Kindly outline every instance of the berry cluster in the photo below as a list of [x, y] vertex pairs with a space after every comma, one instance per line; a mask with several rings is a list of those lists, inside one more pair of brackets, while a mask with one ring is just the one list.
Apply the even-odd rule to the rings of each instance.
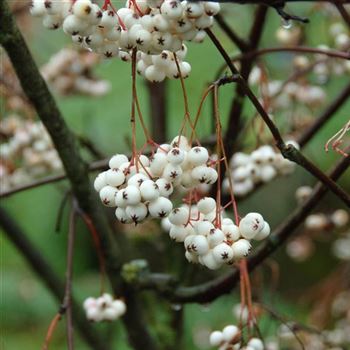
[[107, 58], [118, 56], [125, 61], [130, 60], [132, 50], [136, 49], [140, 52], [138, 68], [139, 73], [143, 75], [150, 81], [163, 81], [165, 77], [174, 78], [179, 78], [179, 71], [173, 55], [170, 53], [176, 53], [181, 74], [186, 77], [192, 69], [188, 63], [182, 61], [186, 54], [186, 48], [183, 44], [184, 41], [202, 42], [206, 34], [204, 30], [213, 25], [213, 16], [219, 12], [220, 4], [213, 2], [194, 2], [175, 0], [127, 0], [125, 7], [116, 10], [109, 1], [105, 1], [105, 5], [100, 9], [98, 5], [93, 3], [89, 0], [65, 1], [43, 0], [32, 0], [31, 15], [43, 17], [43, 25], [49, 29], [57, 29], [62, 25], [64, 32], [72, 37], [73, 41], [102, 55]]
[[[256, 185], [260, 183], [265, 183], [270, 181], [279, 175], [286, 175], [292, 173], [295, 167], [294, 163], [284, 158], [281, 154], [276, 152], [270, 145], [264, 145], [255, 150], [250, 154], [239, 152], [234, 154], [230, 161], [230, 174], [233, 184], [233, 191], [236, 196], [244, 196], [253, 191]], [[230, 190], [230, 180], [226, 177], [223, 182], [223, 190], [227, 192]], [[294, 142], [288, 140], [287, 144], [290, 143], [297, 147], [299, 146]]]
[[110, 207], [117, 207], [115, 213], [118, 220], [123, 223], [140, 223], [149, 215], [154, 218], [162, 218], [167, 216], [173, 208], [173, 204], [168, 198], [176, 188], [187, 190], [201, 184], [212, 184], [216, 181], [218, 176], [216, 170], [211, 166], [208, 152], [206, 148], [197, 146], [191, 148], [185, 136], [175, 137], [171, 144], [163, 144], [157, 147], [153, 155], [149, 158], [144, 155], [137, 155], [129, 161], [128, 157], [122, 154], [118, 154], [112, 157], [109, 162], [110, 169], [99, 174], [96, 178], [94, 184], [95, 190], [98, 191], [103, 204]]
[[170, 238], [177, 242], [183, 242], [186, 250], [185, 256], [188, 261], [194, 263], [198, 263], [210, 269], [218, 269], [225, 264], [230, 264], [247, 256], [251, 249], [250, 239], [261, 241], [266, 238], [270, 233], [270, 228], [268, 223], [264, 221], [263, 217], [257, 213], [248, 213], [240, 222], [237, 227], [230, 218], [223, 218], [223, 212], [218, 214], [216, 201], [213, 198], [205, 197], [198, 201], [197, 206], [183, 206], [175, 209], [170, 213], [168, 218], [163, 219], [163, 227], [169, 232]]
[[62, 169], [62, 164], [49, 136], [41, 122], [26, 121], [16, 115], [12, 115], [7, 117], [2, 121], [0, 129], [1, 134], [8, 140], [0, 145], [0, 170], [1, 190], [5, 191], [17, 185], [22, 185], [28, 183], [33, 179], [49, 173], [57, 171]]
[[106, 293], [101, 296], [97, 298], [90, 297], [85, 300], [83, 306], [85, 310], [87, 319], [94, 322], [108, 321], [112, 321], [116, 320], [125, 314], [126, 310], [126, 305], [123, 301], [119, 299], [115, 299], [109, 294]]
[[[295, 103], [299, 103], [301, 107], [305, 107], [314, 108], [320, 106], [325, 101], [326, 95], [324, 89], [319, 86], [308, 83], [304, 80], [296, 81], [291, 81], [286, 83], [281, 80], [273, 80], [263, 83], [266, 78], [259, 67], [254, 67], [249, 78], [249, 83], [253, 85], [259, 85], [262, 96], [270, 100], [270, 109], [277, 110], [275, 109], [289, 110], [291, 105]], [[304, 56], [296, 56], [294, 60], [294, 68], [296, 72], [305, 69], [313, 64]], [[314, 67], [320, 66], [320, 62], [319, 64]]]
[[238, 349], [251, 350], [262, 350], [265, 348], [263, 343], [261, 339], [257, 338], [252, 338], [248, 340], [248, 341], [245, 347], [240, 344], [241, 336], [241, 331], [237, 326], [233, 325], [229, 325], [224, 327], [222, 331], [213, 331], [210, 335], [209, 341], [211, 346], [215, 347], [219, 347], [219, 350], [234, 350]]
[[41, 72], [44, 78], [58, 93], [63, 95], [78, 94], [82, 94], [94, 96], [101, 96], [106, 94], [110, 90], [111, 86], [108, 81], [95, 78], [92, 73], [92, 70], [99, 61], [100, 57], [94, 53], [84, 50], [77, 51], [69, 48], [66, 48], [61, 50], [50, 58], [49, 62], [41, 68]]

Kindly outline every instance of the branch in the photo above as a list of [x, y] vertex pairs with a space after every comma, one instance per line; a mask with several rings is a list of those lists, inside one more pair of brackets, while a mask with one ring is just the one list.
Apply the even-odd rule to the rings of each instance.
[[347, 24], [350, 29], [350, 15], [348, 11], [345, 8], [343, 3], [340, 3], [334, 2], [334, 4], [338, 10], [341, 16], [342, 16], [344, 20]]
[[[111, 282], [114, 293], [118, 295], [121, 289], [119, 276], [121, 251], [115, 243], [115, 239], [102, 212], [102, 209], [98, 202], [90, 184], [88, 176], [88, 168], [79, 153], [77, 140], [66, 124], [35, 63], [11, 13], [6, 1], [0, 1], [0, 42], [7, 52], [15, 69], [23, 90], [35, 108], [40, 118], [47, 129], [58, 152], [63, 164], [75, 197], [81, 210], [90, 217], [100, 237], [101, 246], [104, 253], [108, 275]], [[141, 311], [139, 307], [130, 307], [128, 302], [127, 318], [133, 318], [135, 322], [125, 322], [131, 340], [134, 340], [133, 344], [137, 344], [138, 338], [151, 339], [145, 324], [139, 322]], [[149, 350], [158, 349], [151, 340], [147, 345]], [[143, 349], [143, 347], [136, 347], [136, 349]]]
[[234, 44], [242, 51], [246, 51], [250, 47], [249, 46], [243, 39], [239, 37], [227, 23], [221, 15], [222, 14], [216, 14], [215, 19], [220, 28], [221, 28]]
[[167, 141], [166, 126], [166, 85], [167, 87], [166, 81], [159, 83], [154, 83], [147, 81], [147, 85], [148, 89], [150, 105], [150, 122], [152, 130], [152, 136], [155, 141], [160, 144]]
[[67, 248], [66, 277], [65, 294], [63, 304], [65, 308], [66, 312], [67, 322], [66, 329], [67, 327], [67, 346], [68, 350], [74, 350], [73, 329], [73, 324], [72, 320], [73, 316], [72, 303], [72, 283], [73, 265], [74, 245], [76, 229], [76, 217], [75, 202], [71, 210], [69, 221], [68, 244]]
[[[265, 244], [261, 244], [254, 255], [248, 258], [248, 268], [250, 272], [257, 267], [289, 238], [318, 204], [327, 191], [327, 187], [319, 182], [314, 188], [313, 192], [309, 199], [295, 209], [293, 213], [283, 222], [267, 240]], [[160, 290], [158, 284], [151, 285], [154, 278], [152, 273], [150, 283], [144, 283], [146, 287], [156, 289], [159, 293], [172, 302], [181, 303], [189, 303], [193, 302], [200, 303], [206, 303], [211, 302], [222, 295], [230, 292], [239, 282], [239, 269], [235, 270], [206, 283], [190, 287], [174, 287], [166, 288], [163, 284]], [[336, 180], [347, 170], [350, 165], [350, 158], [342, 158], [330, 174], [329, 177]], [[170, 276], [168, 278], [163, 277], [162, 280], [174, 281]]]
[[[49, 291], [53, 294], [60, 303], [62, 300], [64, 288], [64, 284], [57, 275], [42, 254], [28, 239], [26, 235], [17, 224], [16, 222], [4, 208], [0, 207], [0, 225], [8, 239], [9, 239], [24, 257], [28, 264], [47, 287]], [[91, 326], [83, 313], [80, 305], [75, 300], [72, 296], [72, 309], [74, 313], [74, 320], [82, 337], [92, 349], [101, 350], [107, 350], [111, 348], [96, 332]]]
[[[279, 149], [284, 157], [300, 165], [311, 174], [322, 182], [350, 208], [350, 196], [337, 185], [333, 180], [329, 178], [318, 168], [295, 148], [294, 146], [285, 144], [279, 130], [252, 91], [244, 78], [240, 75], [238, 79], [238, 83], [239, 85], [250, 100], [263, 120], [266, 125], [269, 129], [276, 143], [276, 145]], [[208, 35], [225, 60], [233, 75], [240, 74], [231, 61], [227, 53], [219, 41], [210, 29], [205, 29]]]
[[347, 103], [350, 93], [350, 82], [339, 95], [332, 102], [328, 107], [306, 131], [301, 135], [297, 141], [300, 147], [304, 147], [309, 141], [319, 130], [342, 106], [346, 101]]

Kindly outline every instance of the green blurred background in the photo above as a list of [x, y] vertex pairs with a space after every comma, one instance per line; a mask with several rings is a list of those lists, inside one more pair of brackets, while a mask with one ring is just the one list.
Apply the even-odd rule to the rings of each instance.
[[[13, 246], [1, 234], [1, 326], [2, 332], [1, 349], [21, 349], [32, 350], [41, 348], [48, 325], [58, 308], [58, 303], [45, 288]], [[91, 139], [106, 156], [129, 150], [125, 141], [130, 135], [129, 119], [131, 86], [130, 64], [114, 59], [110, 61], [104, 61], [97, 67], [96, 74], [112, 82], [112, 89], [106, 96], [95, 98], [81, 96], [55, 97], [68, 124], [74, 131]], [[68, 212], [66, 210], [60, 234], [54, 232], [57, 213], [63, 193], [68, 187], [66, 181], [17, 194], [2, 200], [2, 205], [9, 211], [63, 279], [65, 268], [66, 233]], [[276, 309], [292, 318], [305, 322], [309, 309], [307, 303], [296, 303], [305, 290], [324, 277], [337, 266], [338, 262], [329, 254], [329, 243], [318, 243], [319, 249], [312, 261], [297, 263], [288, 258], [282, 248], [274, 257], [280, 264], [280, 277], [277, 292], [265, 292], [264, 297], [266, 303], [273, 302]], [[274, 229], [297, 205], [293, 194], [299, 185], [311, 185], [316, 182], [304, 170], [298, 169], [292, 176], [277, 179], [257, 191], [246, 200], [240, 202], [240, 212], [259, 211]], [[240, 296], [235, 292], [230, 296], [226, 296], [209, 305], [187, 305], [183, 307], [185, 324], [183, 349], [207, 348], [208, 344], [200, 344], [211, 329], [217, 329], [233, 321], [232, 308]], [[202, 93], [207, 84], [214, 79], [222, 60], [208, 39], [202, 44], [189, 44], [187, 60], [192, 66], [192, 73], [186, 81], [191, 113], [195, 113]], [[98, 267], [90, 236], [79, 222], [75, 255], [73, 289], [80, 301], [90, 295], [97, 295]], [[26, 25], [25, 37], [38, 65], [44, 64], [50, 56], [71, 42], [61, 31], [50, 32], [43, 28], [39, 19], [30, 19], [31, 26]], [[340, 156], [332, 152], [324, 153], [323, 144], [345, 123], [350, 113], [350, 101], [345, 107], [328, 123], [306, 148], [307, 155], [322, 169], [327, 170]], [[177, 131], [183, 117], [180, 81], [169, 81], [167, 90], [168, 106], [168, 135], [171, 139]], [[166, 324], [168, 320], [165, 312], [169, 307], [145, 292], [144, 301], [150, 311], [148, 321], [161, 339], [172, 339]], [[225, 5], [222, 12], [230, 25], [239, 33], [244, 36], [252, 22], [253, 6]], [[310, 23], [306, 27], [307, 43], [311, 46], [329, 43], [328, 23], [326, 15], [320, 11], [312, 14]], [[293, 54], [272, 54], [264, 59], [270, 78], [282, 79], [288, 76]], [[154, 266], [155, 271], [170, 271], [165, 264], [166, 257], [176, 258], [179, 265], [185, 266], [182, 245], [169, 244], [169, 237], [156, 235], [156, 239], [161, 246], [163, 267]], [[121, 321], [109, 325], [93, 325], [105, 333], [106, 339], [117, 344], [114, 348], [121, 350], [129, 349]], [[276, 46], [275, 33], [281, 22], [275, 12], [270, 10], [260, 47]], [[316, 117], [349, 80], [347, 76], [332, 78], [326, 85], [327, 99], [322, 108], [315, 111]], [[153, 244], [149, 234], [138, 238], [132, 238], [138, 248], [133, 258], [145, 258]], [[211, 125], [210, 104], [206, 102], [198, 132], [201, 137], [209, 135]], [[232, 87], [225, 87], [220, 94], [221, 117], [225, 121], [232, 97]], [[150, 119], [147, 90], [142, 78], [138, 76], [138, 90], [144, 115]], [[51, 349], [66, 349], [64, 321], [58, 327], [51, 344]], [[236, 49], [219, 28], [215, 27], [214, 31], [230, 54], [236, 53]], [[325, 209], [340, 208], [343, 204], [329, 194], [319, 205]], [[309, 5], [288, 6], [293, 12], [308, 15]], [[345, 189], [350, 189], [350, 176], [343, 176], [340, 183]], [[88, 349], [84, 344], [76, 333], [76, 349]], [[250, 104], [246, 102], [244, 115], [250, 118], [253, 114]], [[265, 320], [262, 327], [271, 333], [274, 329], [270, 321]], [[284, 115], [276, 115], [277, 123], [283, 124]], [[195, 274], [202, 274], [202, 269], [195, 269]]]

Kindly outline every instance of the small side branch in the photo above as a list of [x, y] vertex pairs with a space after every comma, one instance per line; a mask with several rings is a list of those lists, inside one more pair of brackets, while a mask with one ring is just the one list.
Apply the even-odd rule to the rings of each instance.
[[[28, 239], [26, 234], [24, 233], [11, 216], [4, 208], [0, 207], [0, 225], [8, 239], [9, 239], [23, 256], [29, 265], [38, 276], [45, 284], [50, 292], [54, 295], [57, 300], [61, 303], [63, 296], [65, 287], [63, 283], [41, 253]], [[102, 339], [90, 325], [86, 319], [79, 304], [73, 298], [71, 303], [74, 314], [74, 321], [82, 337], [91, 348], [97, 350], [109, 350], [110, 346]]]

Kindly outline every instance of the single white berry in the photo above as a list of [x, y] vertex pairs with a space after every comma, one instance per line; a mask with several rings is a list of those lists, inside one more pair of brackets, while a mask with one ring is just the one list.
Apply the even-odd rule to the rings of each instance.
[[184, 161], [185, 157], [185, 152], [179, 148], [176, 147], [171, 149], [170, 150], [167, 155], [167, 161], [172, 164], [176, 165], [180, 165]]
[[233, 243], [231, 247], [233, 251], [233, 258], [237, 260], [243, 258], [249, 254], [251, 247], [251, 245], [249, 241], [245, 239], [239, 239], [239, 240]]
[[86, 316], [89, 321], [99, 322], [102, 321], [103, 317], [102, 313], [100, 309], [96, 307], [93, 307], [86, 310]]
[[248, 346], [252, 348], [252, 350], [264, 350], [264, 345], [261, 339], [257, 338], [252, 338], [248, 341], [247, 346]]
[[229, 241], [235, 241], [239, 239], [240, 235], [239, 227], [232, 223], [230, 224], [223, 224], [222, 226], [222, 230], [225, 235], [226, 239]]
[[233, 325], [229, 325], [225, 327], [224, 328], [222, 332], [224, 341], [230, 342], [239, 334], [239, 330], [237, 326]]
[[128, 179], [127, 184], [130, 185], [135, 186], [139, 188], [140, 188], [142, 184], [146, 181], [152, 181], [150, 180], [149, 180], [148, 176], [140, 172], [133, 175]]
[[181, 178], [183, 171], [181, 167], [182, 166], [171, 164], [173, 163], [168, 163], [165, 167], [163, 172], [162, 177], [170, 182], [173, 182]]
[[216, 347], [220, 345], [223, 341], [223, 333], [220, 331], [215, 331], [210, 334], [210, 345], [214, 347]]
[[207, 254], [209, 250], [209, 246], [208, 241], [206, 237], [201, 235], [195, 235], [197, 236], [193, 237], [191, 248], [192, 249], [190, 250], [198, 255], [203, 255]]
[[88, 297], [87, 300], [86, 298], [83, 304], [84, 309], [87, 310], [91, 307], [96, 307], [97, 303], [96, 305], [96, 299], [92, 297]]
[[105, 181], [106, 181], [108, 185], [116, 187], [118, 187], [123, 184], [125, 180], [125, 176], [123, 172], [118, 169], [110, 169], [105, 172]]
[[113, 308], [117, 311], [118, 317], [119, 317], [125, 314], [126, 310], [127, 310], [126, 305], [122, 300], [121, 300], [115, 299], [112, 304]]
[[161, 178], [157, 180], [156, 183], [158, 186], [159, 191], [161, 196], [168, 197], [173, 193], [173, 186], [170, 182], [163, 178]]
[[198, 209], [201, 213], [206, 214], [208, 214], [216, 209], [216, 200], [210, 197], [203, 197], [197, 204]]
[[125, 207], [125, 211], [128, 216], [135, 224], [139, 223], [147, 217], [148, 211], [146, 205], [143, 203], [138, 203], [138, 204], [130, 206]]
[[186, 228], [182, 225], [172, 225], [172, 226], [170, 229], [169, 234], [170, 238], [176, 242], [184, 242], [187, 236], [188, 236], [188, 232]]
[[349, 214], [346, 210], [342, 209], [337, 209], [339, 210], [334, 211], [332, 215], [331, 216], [331, 220], [333, 224], [337, 227], [343, 227], [347, 225], [349, 221]]
[[120, 167], [123, 163], [128, 163], [128, 157], [123, 154], [117, 154], [113, 156], [112, 157], [109, 161], [109, 166], [111, 169], [115, 169]]
[[127, 214], [125, 209], [121, 207], [117, 207], [116, 212], [115, 210], [115, 215], [118, 221], [119, 221], [124, 224], [128, 223], [132, 223], [132, 219]]
[[157, 218], [162, 218], [168, 216], [171, 211], [173, 207], [172, 202], [168, 199], [164, 197], [160, 197], [155, 200], [149, 203], [149, 211], [151, 216]]
[[197, 146], [197, 147], [190, 148], [192, 149], [188, 152], [188, 161], [192, 163], [193, 165], [194, 166], [205, 165], [209, 158], [209, 156], [208, 152], [206, 148]]
[[213, 255], [213, 253], [211, 249], [207, 254], [204, 255], [199, 257], [199, 262], [206, 266], [208, 268], [212, 270], [216, 270], [220, 268], [222, 265], [222, 264], [216, 261]]
[[207, 236], [213, 228], [214, 229], [215, 229], [214, 225], [209, 221], [200, 221], [196, 223], [194, 228], [196, 233], [199, 235]]
[[223, 231], [217, 228], [214, 228], [210, 230], [208, 236], [207, 235], [208, 242], [210, 247], [213, 248], [224, 241], [225, 239], [225, 235]]
[[262, 216], [260, 214], [256, 213], [249, 213], [240, 221], [239, 225], [239, 229], [241, 234], [244, 238], [249, 239], [253, 238], [255, 235], [261, 231], [264, 225], [264, 221]]
[[99, 193], [101, 201], [105, 206], [114, 207], [116, 206], [115, 201], [116, 196], [118, 192], [118, 191], [115, 187], [109, 186], [107, 185], [102, 188]]
[[94, 181], [94, 188], [98, 193], [103, 187], [107, 186], [106, 177], [105, 179], [106, 172], [101, 172], [103, 173], [98, 174]]
[[188, 222], [189, 218], [189, 210], [185, 207], [180, 207], [172, 210], [168, 218], [170, 222], [174, 225], [184, 225]]
[[181, 18], [183, 13], [183, 9], [180, 1], [178, 0], [165, 0], [161, 6], [160, 9], [161, 14], [166, 18], [173, 19], [177, 19]]
[[231, 261], [233, 257], [233, 251], [231, 247], [226, 243], [221, 243], [219, 244], [213, 248], [213, 255], [215, 260], [219, 263], [223, 263]]
[[154, 181], [150, 180], [146, 180], [144, 181], [143, 181], [139, 188], [140, 188], [141, 197], [146, 201], [152, 201], [158, 198], [160, 194], [159, 191], [158, 186]]
[[258, 234], [254, 236], [254, 240], [256, 240], [260, 241], [264, 239], [269, 236], [270, 232], [271, 232], [269, 224], [265, 221], [262, 229]]

